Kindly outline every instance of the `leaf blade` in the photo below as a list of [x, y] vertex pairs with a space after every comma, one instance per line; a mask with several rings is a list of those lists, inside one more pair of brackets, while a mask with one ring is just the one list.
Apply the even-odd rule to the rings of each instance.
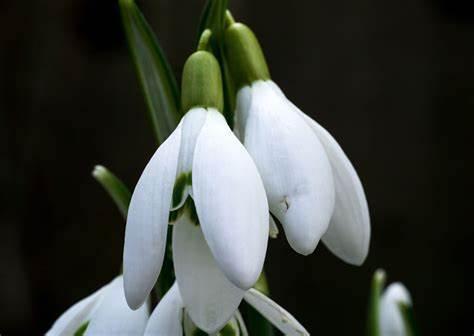
[[94, 169], [92, 175], [102, 186], [113, 200], [119, 210], [124, 218], [126, 219], [129, 205], [131, 197], [131, 193], [129, 189], [125, 185], [125, 184], [106, 168], [100, 165], [96, 165]]
[[133, 0], [119, 0], [120, 8], [122, 16], [122, 20], [130, 51], [134, 62], [139, 81], [146, 103], [150, 121], [152, 125], [154, 133], [158, 143], [162, 143], [171, 133], [178, 124], [180, 117], [180, 106], [178, 85], [170, 66], [162, 49], [157, 39], [150, 26], [136, 5]]

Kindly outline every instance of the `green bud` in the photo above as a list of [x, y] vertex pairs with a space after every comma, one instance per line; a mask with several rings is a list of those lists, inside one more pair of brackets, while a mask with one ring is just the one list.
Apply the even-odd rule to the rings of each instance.
[[184, 113], [195, 107], [214, 108], [219, 111], [223, 111], [223, 90], [220, 66], [216, 58], [209, 51], [199, 50], [192, 54], [187, 60], [184, 66], [182, 80], [182, 91], [181, 102]]
[[244, 86], [249, 85], [258, 80], [266, 80], [270, 79], [270, 73], [261, 47], [256, 37], [249, 27], [241, 23], [234, 23], [229, 12], [227, 19], [228, 25], [224, 34], [224, 48], [225, 56], [228, 62], [231, 73], [237, 89], [239, 89]]

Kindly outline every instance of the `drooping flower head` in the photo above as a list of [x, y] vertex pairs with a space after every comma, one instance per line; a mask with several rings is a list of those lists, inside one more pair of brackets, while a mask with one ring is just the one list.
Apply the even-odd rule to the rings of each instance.
[[237, 98], [235, 114], [237, 133], [255, 162], [263, 180], [269, 203], [270, 212], [283, 226], [288, 242], [294, 250], [304, 255], [312, 254], [321, 238], [330, 250], [346, 262], [359, 265], [364, 261], [367, 256], [370, 238], [370, 224], [368, 208], [363, 188], [356, 172], [346, 155], [333, 137], [321, 126], [302, 112], [288, 100], [278, 86], [272, 80], [262, 50], [256, 37], [248, 27], [240, 23], [235, 23], [228, 13], [224, 42], [224, 50], [237, 91]]
[[51, 328], [46, 334], [48, 336], [91, 335], [89, 336], [113, 335], [140, 335], [144, 332], [149, 315], [148, 306], [144, 305], [139, 309], [135, 311], [131, 310], [126, 303], [123, 291], [123, 277], [119, 276], [110, 283], [101, 288], [86, 298], [78, 302], [71, 307], [56, 320]]
[[[184, 305], [195, 324], [207, 332], [214, 332], [223, 326], [233, 315], [245, 293], [256, 281], [261, 273], [265, 256], [269, 231], [268, 205], [263, 184], [256, 167], [250, 156], [228, 126], [221, 112], [223, 107], [222, 79], [218, 62], [212, 54], [204, 50], [199, 50], [191, 55], [184, 66], [182, 84], [182, 108], [185, 114], [177, 128], [155, 153], [143, 172], [134, 190], [128, 212], [124, 251], [124, 284], [127, 301], [132, 308], [137, 308], [142, 304], [158, 278], [164, 257], [168, 222], [174, 223], [173, 236], [173, 254], [176, 277]], [[208, 30], [202, 35], [205, 39]]]
[[380, 331], [382, 336], [406, 336], [410, 335], [407, 322], [402, 314], [404, 307], [412, 307], [412, 302], [411, 297], [407, 289], [402, 283], [396, 282], [387, 287], [381, 297], [380, 302], [380, 310], [379, 314], [380, 318]]
[[[145, 332], [146, 336], [158, 335], [175, 336], [183, 336], [200, 335], [199, 330], [189, 318], [188, 312], [184, 304], [178, 285], [175, 283], [159, 303], [151, 315], [147, 324]], [[254, 289], [250, 289], [244, 296], [244, 300], [285, 335], [305, 336], [309, 334], [303, 326], [289, 313], [283, 308], [260, 292]], [[213, 334], [219, 336], [248, 336], [247, 328], [238, 310], [235, 311], [229, 321], [220, 332]]]

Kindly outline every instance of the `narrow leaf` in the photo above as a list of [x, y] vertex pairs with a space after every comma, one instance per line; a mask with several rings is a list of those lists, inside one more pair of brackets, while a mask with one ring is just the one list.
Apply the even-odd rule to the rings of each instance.
[[98, 165], [94, 169], [92, 174], [95, 179], [100, 183], [111, 197], [117, 206], [122, 215], [126, 218], [129, 204], [131, 198], [131, 194], [129, 190], [122, 181], [121, 181], [105, 167]]
[[119, 0], [123, 23], [129, 46], [135, 65], [141, 87], [148, 107], [149, 117], [152, 124], [154, 133], [159, 143], [162, 143], [171, 133], [178, 124], [180, 117], [179, 93], [177, 83], [170, 66], [152, 30], [133, 0]]
[[414, 317], [413, 308], [410, 304], [400, 302], [398, 305], [400, 310], [401, 315], [404, 323], [406, 335], [409, 336], [419, 336], [420, 334]]
[[228, 4], [228, 0], [208, 0], [203, 10], [198, 28], [197, 40], [196, 43], [198, 43], [201, 35], [205, 29], [210, 29], [215, 37], [215, 39], [219, 40], [223, 33], [224, 28], [225, 16]]
[[367, 336], [381, 336], [379, 320], [380, 320], [379, 315], [380, 299], [384, 284], [385, 284], [386, 275], [383, 270], [376, 270], [373, 277], [370, 290], [369, 299], [368, 319], [367, 332]]

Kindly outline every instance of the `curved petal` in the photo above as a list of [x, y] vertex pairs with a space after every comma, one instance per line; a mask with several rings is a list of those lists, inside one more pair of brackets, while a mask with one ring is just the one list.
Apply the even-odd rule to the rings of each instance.
[[303, 326], [289, 313], [275, 302], [258, 291], [254, 289], [250, 289], [245, 295], [244, 299], [261, 314], [285, 335], [296, 335], [300, 336], [309, 334]]
[[294, 250], [304, 255], [308, 255], [313, 252], [322, 236], [326, 231], [334, 209], [335, 197], [334, 183], [330, 164], [324, 148], [315, 134], [299, 114], [295, 112], [290, 102], [272, 87], [271, 82], [257, 81], [252, 86], [253, 97], [249, 111], [236, 111], [241, 114], [248, 114], [245, 126], [245, 146], [253, 158], [262, 177], [272, 213], [281, 222], [288, 240]]
[[98, 336], [107, 335], [141, 335], [145, 329], [149, 314], [147, 304], [143, 305], [137, 310], [131, 310], [126, 302], [123, 289], [123, 277], [119, 276], [108, 285], [103, 294], [103, 297], [97, 309], [92, 315], [88, 326], [84, 335], [94, 335]]
[[171, 336], [183, 336], [183, 327], [182, 329], [183, 313], [184, 308], [176, 281], [175, 283], [161, 300], [150, 317], [145, 332], [146, 336], [162, 335]]
[[239, 328], [240, 336], [248, 336], [248, 331], [243, 318], [239, 311], [237, 310], [234, 316], [235, 321], [236, 321]]
[[128, 212], [124, 248], [124, 280], [125, 296], [130, 307], [135, 310], [143, 304], [154, 285], [160, 272], [165, 251], [167, 228], [173, 188], [175, 180], [181, 133], [179, 126], [158, 149], [144, 170], [136, 186], [132, 196]]
[[88, 321], [91, 314], [97, 306], [97, 305], [100, 300], [103, 293], [107, 286], [104, 286], [89, 296], [78, 302], [72, 306], [56, 320], [50, 330], [45, 334], [49, 336], [73, 335], [84, 323]]
[[216, 263], [206, 242], [200, 227], [196, 225], [185, 214], [178, 219], [173, 228], [173, 254], [176, 278], [184, 304], [189, 315], [195, 324], [201, 329], [209, 333], [215, 332], [227, 323], [238, 307], [244, 295], [244, 291], [233, 285], [225, 276]]
[[[190, 174], [192, 171], [192, 167], [195, 147], [197, 138], [206, 119], [207, 110], [203, 108], [194, 108], [186, 113], [181, 124], [181, 136], [180, 151], [178, 160], [177, 179], [179, 179], [182, 174]], [[182, 190], [174, 190], [174, 193], [178, 193], [173, 198], [172, 210], [180, 209], [191, 191], [190, 184], [186, 183]]]
[[362, 184], [354, 168], [342, 149], [334, 138], [321, 126], [315, 121], [308, 117], [295, 106], [295, 108], [304, 118], [319, 138], [325, 149], [332, 167], [336, 193], [336, 200], [334, 212], [328, 230], [322, 239], [324, 243], [330, 251], [346, 262], [357, 265], [361, 265], [366, 258], [368, 253], [370, 240], [370, 220], [368, 206]]
[[407, 334], [406, 331], [405, 326], [399, 305], [401, 303], [411, 305], [411, 298], [406, 288], [400, 283], [392, 283], [384, 292], [380, 301], [380, 327], [382, 335], [395, 336], [402, 336]]
[[243, 141], [245, 138], [245, 125], [247, 121], [248, 114], [252, 101], [252, 88], [249, 86], [244, 86], [239, 90], [237, 94], [236, 105], [236, 111], [239, 111], [239, 113], [235, 113], [235, 128], [234, 132], [237, 134], [239, 139]]
[[195, 158], [193, 165], [193, 189], [194, 199], [199, 220], [206, 240], [219, 266], [230, 281], [240, 288], [248, 289], [255, 283], [261, 273], [265, 257], [269, 232], [269, 219], [268, 206], [264, 188], [256, 167], [248, 153], [228, 127], [223, 116], [215, 110], [209, 109], [207, 118], [196, 143]]

